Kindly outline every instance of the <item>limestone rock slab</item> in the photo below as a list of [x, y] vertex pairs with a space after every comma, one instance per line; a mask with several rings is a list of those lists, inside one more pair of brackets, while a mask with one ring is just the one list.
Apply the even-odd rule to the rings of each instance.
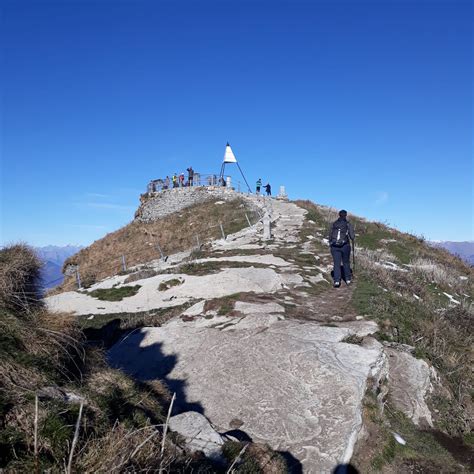
[[184, 326], [171, 323], [159, 328], [145, 328], [134, 333], [111, 349], [109, 356], [111, 364], [142, 380], [161, 378], [178, 394], [177, 410], [181, 399], [184, 408], [190, 405], [200, 405], [205, 415], [221, 433], [232, 428], [232, 420], [239, 419], [242, 423], [241, 429], [255, 441], [268, 443], [275, 449], [287, 451], [300, 460], [306, 472], [329, 472], [340, 462], [349, 461], [361, 424], [361, 404], [365, 391], [367, 378], [378, 367], [383, 356], [382, 346], [376, 343], [368, 347], [340, 342], [352, 332], [349, 326], [341, 328], [326, 327], [308, 322], [267, 320], [263, 328], [247, 327], [244, 319], [231, 330], [220, 330], [214, 326], [203, 327], [191, 322]]
[[[194, 299], [209, 299], [218, 298], [241, 292], [272, 293], [281, 289], [283, 285], [288, 284], [289, 277], [278, 274], [272, 268], [229, 268], [215, 274], [198, 276], [182, 274], [168, 274], [160, 275], [135, 282], [133, 283], [142, 285], [137, 294], [119, 301], [101, 301], [85, 293], [67, 292], [52, 296], [45, 299], [49, 309], [53, 311], [72, 312], [77, 315], [86, 314], [106, 314], [110, 313], [147, 311], [153, 309], [177, 306]], [[182, 284], [163, 291], [158, 290], [160, 283], [172, 279], [179, 279], [184, 280]], [[296, 276], [291, 280], [297, 282], [302, 280], [300, 276]]]

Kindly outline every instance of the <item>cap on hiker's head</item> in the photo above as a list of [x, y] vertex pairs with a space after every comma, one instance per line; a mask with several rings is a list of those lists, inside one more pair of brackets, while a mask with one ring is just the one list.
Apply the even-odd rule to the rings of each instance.
[[344, 218], [348, 217], [347, 216], [347, 212], [346, 210], [343, 210], [339, 211], [339, 217]]

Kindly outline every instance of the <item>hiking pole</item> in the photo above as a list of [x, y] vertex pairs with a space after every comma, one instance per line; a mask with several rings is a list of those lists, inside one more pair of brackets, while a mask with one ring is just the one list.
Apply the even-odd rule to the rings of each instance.
[[353, 265], [352, 272], [355, 273], [355, 240], [356, 239], [352, 240], [353, 256]]

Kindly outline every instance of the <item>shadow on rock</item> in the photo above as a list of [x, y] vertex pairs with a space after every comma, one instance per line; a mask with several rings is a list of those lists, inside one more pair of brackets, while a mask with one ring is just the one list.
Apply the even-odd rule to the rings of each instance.
[[237, 429], [233, 429], [221, 434], [224, 436], [230, 437], [235, 439], [241, 442], [252, 442], [252, 438], [244, 431]]
[[178, 359], [175, 354], [165, 355], [162, 349], [162, 343], [155, 342], [146, 346], [141, 346], [146, 334], [142, 329], [137, 329], [127, 335], [110, 349], [108, 353], [108, 360], [111, 367], [121, 370], [136, 379], [143, 382], [159, 379], [166, 384], [171, 393], [176, 393], [176, 399], [173, 409], [173, 415], [187, 411], [195, 411], [204, 415], [204, 409], [200, 403], [188, 403], [186, 400], [186, 381], [179, 379], [169, 378], [169, 375], [176, 365]]
[[288, 473], [293, 474], [302, 474], [303, 472], [303, 467], [300, 461], [291, 454], [290, 452], [286, 451], [278, 451], [278, 452], [284, 459], [286, 463], [288, 471]]
[[106, 348], [110, 348], [114, 344], [122, 337], [123, 337], [126, 332], [120, 328], [121, 321], [118, 317], [108, 322], [103, 326], [99, 328], [91, 327], [83, 329], [83, 332], [89, 344]]
[[357, 474], [360, 472], [351, 464], [340, 464], [334, 469], [333, 474]]

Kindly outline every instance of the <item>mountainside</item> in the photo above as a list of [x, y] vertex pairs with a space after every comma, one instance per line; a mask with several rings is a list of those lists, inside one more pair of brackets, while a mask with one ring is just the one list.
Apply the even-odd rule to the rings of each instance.
[[[66, 281], [56, 290], [75, 289], [77, 285], [75, 269], [79, 270], [82, 286], [87, 287], [107, 276], [115, 275], [126, 268], [139, 264], [144, 264], [163, 255], [168, 256], [180, 251], [196, 248], [210, 239], [216, 239], [225, 234], [232, 233], [259, 219], [258, 208], [243, 195], [222, 190], [212, 190], [197, 188], [190, 192], [188, 188], [179, 188], [161, 193], [152, 200], [146, 193], [141, 199], [142, 203], [137, 212], [137, 218], [126, 226], [105, 236], [66, 260], [63, 265], [63, 269], [66, 274]], [[68, 267], [73, 270], [68, 275]]]
[[[468, 472], [472, 462], [473, 392], [473, 270], [456, 257], [413, 236], [351, 215], [356, 228], [355, 284], [335, 290], [330, 286], [332, 262], [326, 239], [328, 224], [335, 219], [335, 211], [306, 201], [290, 202], [227, 193], [225, 200], [212, 199], [175, 208], [177, 193], [166, 196], [147, 196], [132, 224], [101, 239], [66, 263], [66, 267], [95, 272], [85, 287], [77, 290], [73, 276], [46, 302], [51, 311], [72, 312], [90, 340], [106, 345], [110, 366], [132, 376], [139, 383], [161, 382], [176, 396], [169, 427], [181, 435], [186, 449], [203, 451], [211, 461], [229, 453], [229, 443], [235, 443], [233, 459], [250, 439], [254, 455], [257, 445], [269, 445], [268, 459], [276, 459], [277, 452], [286, 461], [275, 471], [266, 470], [260, 461], [245, 455], [236, 465], [240, 473], [252, 462], [256, 472], [329, 472], [341, 463], [353, 462], [361, 472]], [[172, 213], [162, 211], [172, 197]], [[156, 243], [163, 247], [166, 258], [161, 258]], [[121, 254], [129, 263], [121, 268]], [[270, 220], [272, 236], [267, 234]]]
[[52, 288], [62, 283], [64, 278], [62, 272], [62, 267], [66, 259], [70, 257], [82, 249], [82, 247], [69, 245], [65, 246], [53, 246], [38, 247], [34, 248], [35, 252], [43, 263], [43, 267], [41, 269], [42, 286], [45, 288]]
[[443, 248], [447, 250], [451, 253], [458, 256], [464, 260], [470, 265], [474, 265], [474, 242], [472, 241], [456, 242], [446, 241], [432, 243], [434, 245]]
[[[33, 253], [20, 245], [0, 251], [0, 467], [11, 471], [60, 470], [69, 463], [76, 472], [159, 472], [226, 472], [230, 469], [240, 473], [330, 472], [350, 462], [361, 472], [471, 472], [473, 459], [473, 287], [473, 269], [445, 250], [430, 246], [418, 238], [351, 215], [356, 231], [355, 283], [335, 290], [331, 284], [332, 261], [326, 239], [328, 224], [335, 219], [336, 211], [307, 201], [288, 202], [220, 190], [209, 193], [181, 191], [144, 196], [136, 219], [129, 225], [104, 237], [68, 260], [64, 268], [74, 274], [42, 303], [37, 285], [40, 263]], [[79, 278], [94, 270], [94, 277], [78, 288]], [[77, 422], [77, 444], [71, 444]]]

